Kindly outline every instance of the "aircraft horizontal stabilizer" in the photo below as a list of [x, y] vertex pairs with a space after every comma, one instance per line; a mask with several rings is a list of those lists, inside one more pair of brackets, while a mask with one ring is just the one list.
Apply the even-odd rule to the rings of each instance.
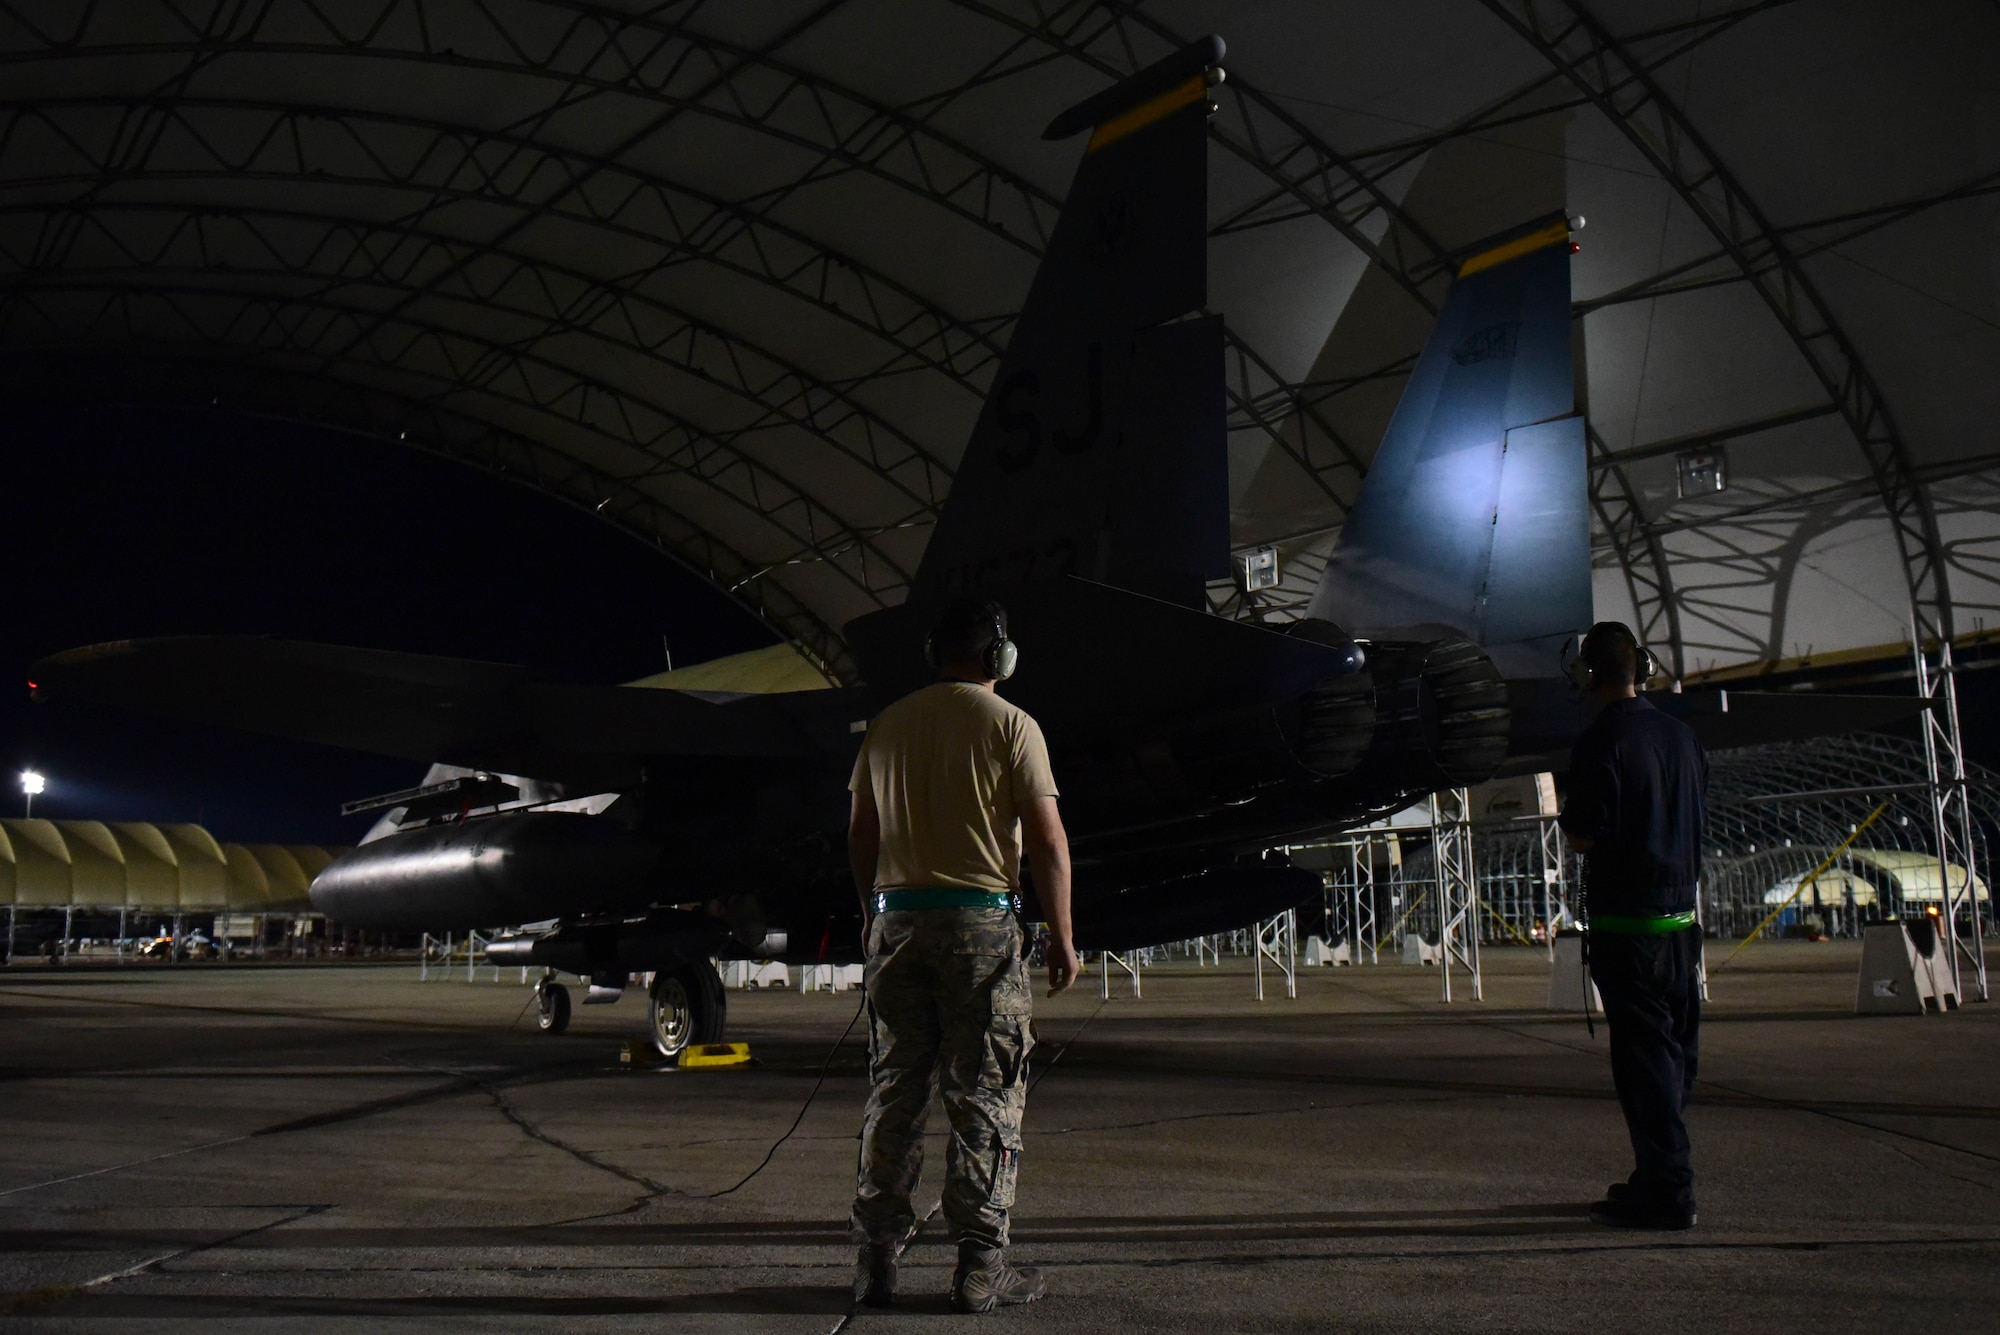
[[1929, 701], [1913, 697], [1801, 693], [1751, 693], [1732, 691], [1691, 691], [1679, 694], [1650, 692], [1646, 698], [1661, 710], [1688, 723], [1706, 750], [1722, 750], [1884, 728], [1915, 717], [1931, 706]]
[[201, 636], [113, 642], [67, 651], [42, 660], [30, 669], [37, 699], [78, 699], [183, 721], [215, 725], [391, 756], [557, 780], [614, 778], [645, 756], [789, 756], [809, 754], [808, 744], [768, 696], [717, 705], [681, 692], [535, 682], [526, 667], [249, 636]]
[[1289, 866], [1252, 865], [1210, 869], [1166, 881], [1124, 888], [1116, 894], [1094, 896], [1080, 891], [1073, 916], [1076, 942], [1080, 949], [1118, 951], [1241, 929], [1295, 908], [1325, 891], [1319, 873]]

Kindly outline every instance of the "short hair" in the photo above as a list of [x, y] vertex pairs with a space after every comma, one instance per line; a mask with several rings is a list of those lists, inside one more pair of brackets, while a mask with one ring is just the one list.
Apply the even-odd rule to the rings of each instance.
[[1622, 683], [1640, 684], [1640, 650], [1636, 635], [1624, 622], [1606, 621], [1591, 626], [1578, 653], [1601, 684]]
[[999, 624], [1004, 635], [1007, 614], [998, 604], [962, 596], [949, 604], [940, 615], [931, 632], [931, 642], [938, 663], [976, 659], [995, 641], [995, 622]]

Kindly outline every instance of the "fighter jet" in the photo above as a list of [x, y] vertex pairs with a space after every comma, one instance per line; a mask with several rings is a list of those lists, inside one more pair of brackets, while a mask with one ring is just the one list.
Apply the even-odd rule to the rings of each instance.
[[[383, 813], [370, 838], [319, 874], [311, 898], [332, 921], [367, 930], [439, 932], [540, 924], [488, 946], [489, 958], [543, 966], [542, 1026], [559, 1032], [570, 1005], [558, 972], [589, 980], [592, 998], [616, 998], [633, 974], [650, 974], [650, 1034], [663, 1054], [722, 1037], [727, 1006], [713, 960], [858, 961], [861, 913], [843, 861], [847, 779], [869, 717], [930, 678], [920, 646], [941, 607], [968, 593], [1003, 604], [1023, 667], [1002, 689], [1044, 725], [1073, 843], [1078, 946], [1114, 950], [1233, 929], [1268, 918], [1320, 893], [1319, 877], [1269, 853], [1398, 810], [1430, 792], [1557, 764], [1584, 718], [1562, 675], [1561, 647], [1592, 622], [1585, 438], [1571, 374], [1570, 223], [1560, 214], [1509, 226], [1457, 257], [1456, 279], [1356, 499], [1306, 617], [1273, 627], [1213, 614], [1207, 590], [1230, 575], [1222, 316], [1206, 311], [1208, 95], [1225, 48], [1211, 36], [1055, 117], [1047, 137], [1088, 136], [1063, 210], [906, 601], [844, 628], [863, 680], [829, 689], [688, 691], [539, 683], [524, 668], [253, 637], [164, 638], [89, 646], [35, 664], [36, 695], [70, 697], [436, 763], [424, 787], [354, 805]], [[1802, 731], [1795, 716], [1768, 727], [1738, 697], [1729, 721], [1739, 742]], [[1843, 726], [1866, 726], [1885, 701], [1832, 706]]]

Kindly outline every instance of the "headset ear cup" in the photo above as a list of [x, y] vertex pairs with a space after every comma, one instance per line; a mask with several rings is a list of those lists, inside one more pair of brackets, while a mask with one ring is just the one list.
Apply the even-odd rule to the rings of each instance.
[[988, 674], [995, 681], [1005, 681], [1013, 675], [1018, 665], [1019, 652], [1017, 647], [1010, 639], [1002, 638], [995, 641], [987, 650], [986, 663]]
[[989, 604], [992, 621], [992, 639], [985, 651], [983, 662], [988, 676], [995, 681], [1006, 681], [1013, 673], [1018, 663], [1018, 649], [1007, 636], [1003, 612], [997, 605]]

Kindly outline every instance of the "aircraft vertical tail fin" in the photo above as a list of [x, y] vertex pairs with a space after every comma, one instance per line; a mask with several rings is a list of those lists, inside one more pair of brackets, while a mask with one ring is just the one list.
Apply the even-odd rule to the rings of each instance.
[[1310, 613], [1359, 632], [1418, 625], [1448, 625], [1486, 648], [1509, 675], [1553, 675], [1554, 649], [1591, 622], [1587, 472], [1583, 419], [1576, 413], [1572, 361], [1568, 221], [1558, 214], [1500, 235], [1465, 259], [1400, 401], [1310, 606]]
[[1206, 299], [1208, 81], [1224, 50], [1220, 38], [1199, 41], [1056, 117], [1044, 136], [1053, 139], [1090, 131], [1088, 145], [911, 590], [913, 611], [967, 592], [1004, 599], [1020, 586], [1073, 574], [1190, 606], [1201, 606], [1205, 581], [1228, 576], [1227, 477], [1221, 320], [1198, 315]]

